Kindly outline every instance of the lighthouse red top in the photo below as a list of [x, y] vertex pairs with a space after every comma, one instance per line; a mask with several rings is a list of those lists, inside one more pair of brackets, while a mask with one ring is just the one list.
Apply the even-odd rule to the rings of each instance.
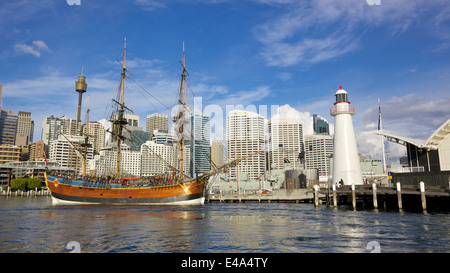
[[338, 102], [339, 103], [345, 102], [350, 104], [350, 102], [348, 100], [348, 93], [344, 90], [342, 89], [342, 85], [340, 85], [338, 90], [335, 95], [336, 97], [336, 102], [334, 104], [335, 106]]

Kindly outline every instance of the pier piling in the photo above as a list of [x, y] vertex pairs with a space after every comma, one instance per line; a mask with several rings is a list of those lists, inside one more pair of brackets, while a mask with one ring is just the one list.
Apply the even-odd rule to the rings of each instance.
[[426, 202], [425, 185], [423, 181], [421, 181], [420, 184], [420, 190], [422, 205], [423, 212], [425, 213], [427, 212], [426, 203]]
[[377, 194], [377, 188], [375, 183], [372, 184], [373, 198], [373, 203], [374, 209], [378, 209]]
[[315, 207], [318, 207], [319, 205], [319, 187], [318, 185], [314, 185], [314, 201]]
[[336, 188], [336, 184], [334, 184], [332, 185], [333, 197], [333, 202], [334, 208], [337, 208], [337, 199]]
[[402, 208], [402, 203], [401, 188], [401, 184], [402, 183], [398, 182], [396, 184], [397, 189], [397, 193], [398, 205], [399, 211], [402, 211], [403, 207]]
[[354, 210], [356, 210], [356, 200], [355, 185], [353, 184], [351, 185], [352, 197], [352, 205]]

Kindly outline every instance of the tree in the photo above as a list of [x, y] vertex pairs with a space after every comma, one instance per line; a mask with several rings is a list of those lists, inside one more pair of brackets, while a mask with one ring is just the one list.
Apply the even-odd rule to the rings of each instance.
[[16, 179], [12, 179], [11, 182], [11, 189], [14, 190], [25, 190], [27, 185], [27, 183], [26, 179], [22, 178], [18, 178]]
[[12, 179], [11, 182], [11, 189], [14, 190], [21, 190], [23, 191], [37, 188], [41, 188], [42, 184], [41, 180], [37, 178], [19, 178], [15, 179]]
[[37, 189], [41, 188], [42, 184], [41, 180], [38, 178], [27, 178], [27, 186], [26, 184], [27, 189], [32, 189], [39, 188]]

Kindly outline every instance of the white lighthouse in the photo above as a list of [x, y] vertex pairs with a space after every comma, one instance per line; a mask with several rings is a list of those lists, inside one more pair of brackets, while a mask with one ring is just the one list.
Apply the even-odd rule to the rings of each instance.
[[340, 182], [346, 185], [359, 185], [363, 184], [358, 153], [352, 120], [352, 116], [355, 112], [354, 106], [351, 106], [348, 100], [348, 94], [340, 85], [340, 89], [335, 94], [336, 99], [335, 106], [330, 109], [330, 114], [335, 117], [334, 140], [333, 171], [333, 185]]

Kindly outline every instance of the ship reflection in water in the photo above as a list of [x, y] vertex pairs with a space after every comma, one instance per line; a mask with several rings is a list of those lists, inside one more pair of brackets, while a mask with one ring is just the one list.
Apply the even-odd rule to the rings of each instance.
[[39, 197], [37, 198], [0, 198], [0, 217], [2, 224], [2, 231], [0, 235], [0, 252], [67, 252], [67, 244], [74, 241], [79, 243], [81, 252], [269, 252], [285, 252], [294, 253], [317, 252], [368, 252], [369, 242], [375, 242], [379, 244], [381, 252], [449, 252], [450, 240], [448, 229], [450, 222], [450, 214], [395, 213], [369, 210], [365, 211], [319, 208], [306, 204], [209, 204], [202, 206], [134, 206], [88, 205], [52, 206], [50, 197]]

